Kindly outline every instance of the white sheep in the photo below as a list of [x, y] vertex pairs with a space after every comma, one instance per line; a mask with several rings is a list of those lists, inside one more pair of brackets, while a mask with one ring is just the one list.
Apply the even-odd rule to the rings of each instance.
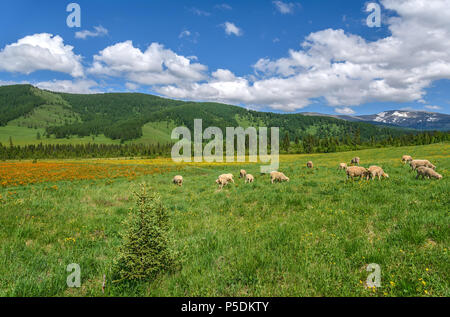
[[423, 180], [425, 177], [429, 179], [431, 178], [442, 179], [442, 175], [441, 175], [436, 172], [431, 168], [425, 167], [426, 166], [422, 166], [417, 168], [417, 174], [416, 179], [420, 178], [419, 177], [421, 175]]
[[366, 168], [358, 166], [351, 166], [346, 169], [347, 178], [352, 178], [353, 181], [354, 177], [360, 177], [360, 179], [364, 177], [366, 177], [368, 172]]
[[173, 183], [181, 187], [183, 184], [183, 177], [179, 175], [175, 176], [173, 179]]
[[245, 183], [253, 183], [254, 181], [254, 176], [250, 174], [246, 174], [245, 179]]
[[405, 164], [408, 162], [412, 161], [413, 159], [411, 156], [407, 155], [403, 155], [402, 158], [402, 163]]
[[291, 180], [281, 172], [274, 171], [270, 173], [271, 178], [271, 182], [272, 184], [276, 181], [281, 182], [285, 181], [289, 182]]
[[375, 179], [377, 176], [380, 181], [381, 177], [388, 178], [389, 178], [389, 175], [385, 173], [381, 167], [377, 166], [370, 166], [368, 170], [367, 177], [367, 179], [372, 178], [370, 179]]
[[436, 169], [436, 166], [435, 166], [427, 160], [414, 160], [410, 161], [411, 170], [415, 170], [419, 167], [424, 166], [430, 168], [434, 170]]

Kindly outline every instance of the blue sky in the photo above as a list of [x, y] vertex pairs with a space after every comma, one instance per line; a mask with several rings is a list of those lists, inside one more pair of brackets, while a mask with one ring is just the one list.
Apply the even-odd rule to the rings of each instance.
[[201, 1], [137, 0], [122, 1], [76, 0], [81, 8], [81, 28], [69, 28], [66, 23], [68, 1], [4, 0], [0, 16], [0, 85], [28, 82], [40, 87], [52, 90], [83, 93], [136, 91], [187, 100], [217, 101], [265, 111], [294, 112], [312, 111], [325, 113], [370, 114], [393, 109], [413, 109], [450, 113], [450, 49], [444, 41], [449, 39], [450, 27], [448, 18], [450, 7], [449, 0], [376, 0], [381, 9], [381, 27], [367, 27], [366, 18], [371, 13], [364, 10], [369, 2], [324, 0], [282, 1], [246, 0], [224, 1], [205, 0]]

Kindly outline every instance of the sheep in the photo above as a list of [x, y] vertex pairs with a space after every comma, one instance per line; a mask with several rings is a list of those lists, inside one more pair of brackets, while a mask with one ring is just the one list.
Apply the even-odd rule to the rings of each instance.
[[224, 178], [228, 181], [226, 182], [230, 182], [234, 183], [233, 176], [233, 174], [223, 174], [218, 177], [219, 178]]
[[346, 163], [340, 163], [338, 169], [341, 170], [346, 170], [348, 167]]
[[247, 174], [248, 173], [244, 170], [242, 169], [240, 170], [240, 174], [239, 178], [245, 178]]
[[424, 167], [426, 166], [422, 166], [417, 168], [417, 174], [416, 179], [418, 179], [421, 175], [423, 180], [426, 176], [429, 180], [431, 178], [442, 179], [443, 176], [434, 171], [432, 168]]
[[368, 170], [367, 177], [367, 179], [372, 178], [370, 179], [375, 179], [377, 176], [380, 181], [381, 177], [388, 178], [389, 178], [389, 175], [385, 173], [381, 167], [377, 166], [370, 166]]
[[408, 162], [412, 161], [413, 159], [411, 156], [407, 155], [403, 155], [402, 158], [402, 163], [405, 164]]
[[183, 177], [179, 175], [175, 176], [173, 179], [173, 183], [181, 187], [183, 184]]
[[307, 164], [307, 168], [308, 168], [312, 169], [314, 166], [312, 161], [308, 161]]
[[410, 161], [411, 170], [415, 170], [419, 167], [424, 166], [430, 168], [434, 170], [437, 168], [427, 160], [414, 160]]
[[281, 172], [274, 171], [270, 173], [271, 178], [271, 182], [272, 184], [276, 181], [281, 182], [285, 181], [289, 182], [291, 180]]
[[214, 182], [219, 185], [219, 189], [224, 189], [222, 188], [228, 184], [228, 178], [224, 177], [222, 177], [222, 175]]
[[351, 166], [346, 169], [347, 179], [350, 178], [354, 179], [354, 177], [360, 177], [360, 179], [367, 176], [368, 172], [368, 171], [366, 168], [358, 166]]
[[245, 179], [245, 183], [250, 183], [254, 182], [254, 176], [250, 174], [246, 174]]
[[351, 162], [350, 164], [354, 165], [353, 164], [359, 165], [360, 161], [360, 158], [358, 157], [354, 157], [351, 161]]

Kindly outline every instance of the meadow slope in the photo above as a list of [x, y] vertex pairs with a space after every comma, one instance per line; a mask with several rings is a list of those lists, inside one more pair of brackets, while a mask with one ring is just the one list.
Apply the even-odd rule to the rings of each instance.
[[[101, 177], [84, 178], [57, 176], [61, 180], [12, 187], [0, 186], [0, 296], [328, 296], [450, 296], [449, 225], [449, 211], [450, 143], [413, 147], [375, 149], [342, 153], [282, 156], [280, 170], [290, 177], [291, 182], [271, 185], [269, 176], [261, 176], [257, 164], [205, 164], [178, 166], [166, 160], [79, 160], [75, 164], [96, 164], [104, 170], [126, 166], [132, 171], [122, 174], [106, 173]], [[111, 284], [111, 268], [121, 242], [119, 232], [123, 231], [122, 222], [133, 205], [132, 191], [142, 181], [160, 193], [170, 214], [177, 249], [184, 255], [181, 270], [161, 275], [153, 282]], [[380, 181], [346, 181], [345, 173], [337, 169], [339, 162], [349, 162], [353, 156], [359, 156], [364, 167], [374, 164], [382, 166], [391, 178]], [[444, 178], [440, 180], [415, 180], [415, 174], [400, 161], [403, 153], [432, 161]], [[364, 285], [368, 274], [365, 268], [371, 262], [381, 266], [382, 287], [368, 290]], [[82, 285], [80, 289], [68, 288], [66, 266], [76, 262], [81, 266]], [[214, 182], [217, 176], [225, 172], [234, 172], [236, 183], [219, 192]], [[246, 185], [237, 177], [241, 167], [256, 176], [255, 184]], [[171, 178], [179, 173], [186, 179], [183, 187], [173, 186]], [[5, 174], [21, 162], [7, 162], [2, 167]], [[101, 290], [103, 273], [107, 276], [105, 295]], [[308, 171], [305, 163], [311, 159], [317, 168]], [[139, 173], [147, 168], [149, 173]]]

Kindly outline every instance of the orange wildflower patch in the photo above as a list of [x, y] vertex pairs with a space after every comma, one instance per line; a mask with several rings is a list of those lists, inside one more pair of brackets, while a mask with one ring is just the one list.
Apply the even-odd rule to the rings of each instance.
[[[47, 162], [33, 163], [29, 162], [19, 162], [15, 163], [0, 163], [0, 187], [20, 186], [25, 185], [48, 182], [67, 181], [86, 180], [107, 179], [124, 178], [133, 179], [138, 176], [147, 175], [158, 173], [170, 172], [173, 168], [169, 167], [162, 167], [156, 168], [148, 166], [126, 165], [101, 164], [79, 163]], [[54, 186], [54, 189], [57, 190], [58, 186]]]

